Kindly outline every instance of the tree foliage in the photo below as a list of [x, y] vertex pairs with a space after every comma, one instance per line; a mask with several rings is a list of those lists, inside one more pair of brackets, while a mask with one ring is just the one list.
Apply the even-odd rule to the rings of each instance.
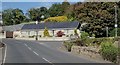
[[63, 9], [61, 4], [53, 4], [49, 9], [49, 13], [51, 17], [59, 16], [63, 15], [64, 9]]
[[75, 18], [72, 20], [77, 20], [81, 23], [88, 23], [86, 28], [82, 29], [85, 31], [89, 33], [90, 35], [95, 34], [96, 37], [104, 37], [106, 34], [106, 27], [107, 27], [111, 28], [108, 30], [112, 30], [114, 28], [115, 20], [115, 7], [113, 6], [118, 5], [114, 2], [87, 2], [83, 3], [77, 3], [71, 6], [68, 10], [69, 11], [71, 11], [67, 14], [68, 18]]
[[64, 15], [67, 8], [68, 9], [70, 5], [70, 3], [68, 2], [62, 2], [62, 4], [58, 3], [59, 4], [53, 4], [49, 9], [49, 13], [51, 17], [60, 16]]
[[[39, 23], [41, 19], [42, 20], [48, 17], [49, 17], [48, 11], [46, 7], [42, 7], [38, 8], [32, 8], [28, 11], [28, 15], [31, 20], [35, 21], [39, 21]], [[41, 18], [42, 15], [44, 15], [44, 18]]]
[[4, 25], [8, 25], [19, 24], [27, 19], [26, 18], [24, 15], [23, 11], [19, 9], [8, 9], [6, 10], [5, 10], [2, 12], [3, 22]]

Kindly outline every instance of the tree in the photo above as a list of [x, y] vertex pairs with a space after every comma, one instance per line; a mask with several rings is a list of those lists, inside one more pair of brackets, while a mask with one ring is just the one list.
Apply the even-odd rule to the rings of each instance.
[[42, 7], [38, 8], [32, 8], [28, 11], [28, 15], [31, 20], [35, 21], [39, 21], [40, 23], [40, 20], [44, 20], [40, 17], [43, 15], [44, 15], [44, 18], [48, 18], [49, 16], [48, 11], [46, 7]]
[[90, 35], [95, 34], [96, 37], [104, 37], [106, 34], [106, 27], [107, 27], [111, 28], [108, 30], [112, 30], [114, 28], [115, 20], [114, 22], [115, 14], [115, 10], [114, 6], [117, 4], [113, 2], [86, 2], [84, 3], [77, 3], [71, 6], [71, 7], [73, 11], [69, 12], [73, 14], [74, 15], [69, 15], [68, 13], [68, 16], [70, 16], [74, 18], [74, 20], [77, 20], [81, 22], [79, 23], [88, 23], [88, 25], [87, 25], [88, 27], [85, 27], [87, 28], [82, 30], [85, 31], [89, 33]]
[[64, 14], [64, 10], [61, 4], [53, 4], [49, 9], [49, 13], [51, 17], [60, 16], [62, 16]]
[[8, 25], [19, 24], [22, 22], [24, 22], [26, 17], [24, 15], [23, 11], [19, 9], [6, 9], [8, 10], [4, 10], [2, 13], [3, 23], [4, 25]]
[[12, 11], [13, 15], [13, 20], [15, 21], [14, 24], [19, 24], [24, 21], [26, 17], [24, 15], [23, 11], [19, 9], [15, 9]]

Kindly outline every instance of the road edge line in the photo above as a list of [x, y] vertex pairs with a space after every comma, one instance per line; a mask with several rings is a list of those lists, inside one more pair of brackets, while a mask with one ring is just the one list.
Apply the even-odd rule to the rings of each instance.
[[38, 56], [40, 55], [34, 51], [32, 52]]
[[[5, 52], [2, 64], [4, 65], [5, 63], [7, 51], [7, 46], [4, 42], [5, 46], [5, 50], [4, 54]], [[2, 41], [2, 43], [3, 43], [3, 42]]]
[[49, 63], [53, 65], [55, 65], [53, 63], [46, 59], [47, 58], [42, 57], [42, 59], [43, 59]]

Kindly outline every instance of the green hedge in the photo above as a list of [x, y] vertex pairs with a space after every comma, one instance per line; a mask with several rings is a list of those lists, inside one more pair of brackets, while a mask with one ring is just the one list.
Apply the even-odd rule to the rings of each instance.
[[101, 48], [100, 53], [105, 60], [108, 60], [112, 62], [116, 63], [117, 60], [118, 48], [115, 47], [112, 42], [104, 42], [101, 44]]
[[107, 42], [106, 41], [114, 43], [115, 39], [113, 38], [88, 38], [82, 42], [87, 45], [95, 45], [93, 44], [99, 45], [103, 42]]

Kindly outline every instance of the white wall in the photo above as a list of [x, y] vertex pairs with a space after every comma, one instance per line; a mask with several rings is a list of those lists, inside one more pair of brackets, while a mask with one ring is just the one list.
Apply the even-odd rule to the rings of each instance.
[[[36, 31], [23, 31], [21, 32], [15, 32], [15, 34], [19, 34], [20, 38], [21, 37], [25, 36], [24, 37], [32, 36], [36, 35]], [[74, 34], [74, 30], [67, 30], [69, 31], [65, 30], [54, 30], [54, 35], [56, 36], [58, 35], [56, 35], [58, 31], [60, 31], [64, 32], [65, 36], [69, 35], [70, 36], [72, 34]], [[44, 37], [44, 32], [43, 34], [44, 30], [40, 30], [39, 32], [38, 30], [38, 35], [41, 35], [41, 37]], [[48, 30], [51, 37], [52, 35], [53, 37], [53, 31], [52, 30]], [[80, 31], [78, 29], [77, 31], [80, 36]], [[29, 32], [29, 33], [28, 34], [28, 32]]]

